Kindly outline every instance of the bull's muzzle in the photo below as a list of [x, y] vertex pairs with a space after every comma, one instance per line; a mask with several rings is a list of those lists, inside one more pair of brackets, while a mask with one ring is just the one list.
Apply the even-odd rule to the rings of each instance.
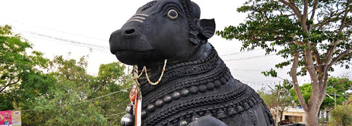
[[127, 28], [123, 28], [112, 33], [110, 37], [109, 44], [110, 42], [110, 50], [112, 54], [116, 55], [119, 60], [124, 63], [129, 64], [134, 64], [139, 62], [142, 60], [144, 60], [149, 57], [150, 53], [153, 49], [148, 40], [147, 39], [138, 28], [128, 27]]

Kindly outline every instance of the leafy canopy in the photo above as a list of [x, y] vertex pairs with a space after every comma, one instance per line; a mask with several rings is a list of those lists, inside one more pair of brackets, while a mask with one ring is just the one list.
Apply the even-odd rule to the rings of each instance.
[[9, 110], [14, 109], [15, 106], [19, 106], [20, 101], [34, 101], [35, 97], [46, 93], [48, 89], [52, 87], [52, 83], [55, 81], [54, 78], [43, 73], [42, 69], [48, 69], [51, 63], [49, 59], [43, 58], [43, 53], [36, 51], [32, 51], [31, 54], [27, 54], [26, 50], [31, 49], [32, 45], [25, 39], [18, 34], [12, 33], [10, 26], [6, 25], [4, 26], [0, 26], [0, 100], [3, 102], [0, 106], [0, 110]]
[[329, 120], [329, 125], [334, 126], [348, 126], [352, 125], [352, 106], [348, 105], [338, 105], [340, 106], [336, 106], [338, 107], [334, 109], [331, 113], [331, 117], [332, 117], [330, 121]]
[[[252, 50], [258, 47], [265, 50], [266, 54], [275, 53], [286, 60], [275, 65], [276, 68], [282, 68], [286, 66], [292, 65], [289, 73], [291, 77], [298, 100], [307, 114], [307, 124], [313, 126], [318, 125], [318, 121], [317, 116], [321, 105], [324, 100], [327, 89], [327, 83], [329, 76], [329, 72], [333, 71], [333, 65], [339, 65], [348, 69], [351, 65], [352, 51], [352, 7], [351, 0], [248, 0], [244, 5], [237, 9], [237, 12], [248, 13], [246, 21], [236, 26], [230, 26], [221, 31], [217, 31], [217, 35], [230, 40], [235, 39], [242, 41], [242, 46], [241, 50]], [[303, 76], [308, 74], [311, 77], [312, 89], [308, 103], [304, 98], [298, 84], [298, 76]], [[262, 73], [267, 76], [277, 77], [276, 71], [273, 69]]]
[[98, 77], [87, 74], [86, 70], [88, 62], [86, 61], [87, 55], [78, 60], [72, 59], [67, 59], [62, 56], [57, 56], [52, 60], [44, 58], [42, 53], [37, 51], [33, 51], [29, 54], [26, 53], [33, 47], [30, 43], [19, 35], [11, 32], [11, 27], [7, 25], [0, 27], [0, 110], [22, 110], [22, 125], [34, 125], [38, 126], [51, 125], [69, 126], [70, 125], [80, 125], [84, 126], [93, 125], [120, 125], [120, 119], [126, 113], [125, 108], [129, 102], [127, 91], [133, 81], [131, 76], [125, 74], [125, 66], [118, 62], [107, 64], [100, 65]]
[[[338, 78], [332, 77], [328, 79], [328, 84], [327, 91], [326, 93], [320, 109], [330, 108], [334, 108], [335, 101], [334, 100], [335, 92], [336, 94], [336, 99], [337, 105], [340, 105], [347, 100], [351, 95], [346, 92], [348, 90], [349, 90], [352, 85], [352, 81], [351, 81], [347, 78]], [[303, 98], [304, 96], [305, 101], [309, 101], [312, 90], [312, 85], [308, 83], [299, 87], [302, 92]], [[298, 98], [295, 91], [292, 89], [291, 88], [290, 92], [293, 96], [294, 97], [296, 102], [298, 103]], [[327, 94], [331, 96], [332, 97], [327, 96]]]
[[[25, 114], [26, 124], [55, 125], [111, 125], [117, 125], [120, 123], [120, 119], [125, 112], [124, 110], [129, 102], [127, 89], [122, 85], [130, 85], [132, 81], [129, 76], [123, 73], [125, 66], [118, 63], [102, 64], [99, 69], [99, 74], [98, 76], [92, 76], [87, 74], [86, 71], [87, 64], [86, 57], [82, 57], [79, 61], [72, 59], [66, 59], [61, 56], [57, 56], [53, 61], [53, 64], [57, 69], [50, 73], [53, 76], [57, 79], [53, 89], [48, 93], [37, 98], [33, 106], [33, 109]], [[118, 82], [128, 82], [123, 84]], [[57, 116], [49, 116], [53, 114]], [[32, 115], [36, 115], [36, 117], [30, 116]]]
[[[293, 60], [292, 57], [298, 53], [300, 54], [298, 66], [302, 66], [306, 65], [306, 54], [304, 52], [308, 49], [312, 50], [315, 62], [314, 67], [328, 65], [335, 62], [332, 62], [329, 56], [336, 57], [336, 63], [347, 68], [349, 68], [351, 64], [352, 52], [351, 54], [352, 46], [351, 34], [352, 32], [352, 16], [350, 12], [352, 12], [352, 5], [346, 0], [322, 0], [315, 4], [315, 1], [311, 0], [308, 1], [307, 10], [307, 14], [298, 14], [305, 11], [303, 0], [291, 0], [287, 1], [281, 0], [248, 0], [243, 6], [237, 9], [238, 12], [244, 13], [248, 13], [245, 23], [242, 23], [237, 26], [229, 26], [221, 31], [217, 31], [218, 35], [229, 40], [237, 39], [243, 42], [242, 50], [246, 49], [251, 50], [257, 47], [265, 49], [267, 54], [275, 53], [288, 60], [275, 65], [276, 68], [282, 68], [291, 64]], [[298, 74], [299, 75], [306, 75], [307, 70], [304, 66]], [[343, 58], [337, 58], [340, 54], [347, 53]], [[295, 5], [294, 9], [287, 5]]]

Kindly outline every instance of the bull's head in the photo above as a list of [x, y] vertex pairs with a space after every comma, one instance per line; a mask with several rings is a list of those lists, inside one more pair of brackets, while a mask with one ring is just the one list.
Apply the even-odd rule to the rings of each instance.
[[143, 65], [154, 62], [164, 61], [165, 59], [184, 60], [198, 50], [201, 45], [207, 42], [208, 39], [212, 37], [215, 31], [215, 23], [213, 19], [209, 20], [204, 19], [200, 20], [200, 9], [198, 5], [188, 0], [156, 0], [148, 3], [137, 10], [136, 14], [131, 17], [122, 27], [122, 28], [112, 33], [110, 39], [110, 49], [111, 53], [116, 55], [117, 59], [124, 63], [131, 65]]

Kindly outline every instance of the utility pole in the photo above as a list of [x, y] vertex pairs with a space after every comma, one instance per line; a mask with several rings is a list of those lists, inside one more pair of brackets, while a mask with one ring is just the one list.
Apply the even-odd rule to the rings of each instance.
[[[336, 96], [336, 91], [335, 89], [334, 98], [333, 97], [326, 93], [326, 95], [330, 97], [332, 99], [334, 99], [334, 110], [336, 108], [337, 104], [336, 100], [337, 94]], [[328, 117], [328, 112], [327, 115]], [[327, 119], [328, 121], [328, 118]]]
[[280, 103], [280, 94], [284, 92], [284, 90], [278, 90], [277, 101], [276, 115], [276, 122], [277, 126], [279, 126], [280, 117], [279, 113]]
[[[280, 103], [280, 94], [285, 92], [286, 91], [280, 88], [278, 88], [277, 91], [278, 92], [277, 95], [277, 101], [276, 116], [276, 123], [274, 123], [278, 126], [279, 126], [279, 122], [280, 118], [279, 111], [280, 105], [279, 107]], [[271, 88], [273, 87], [267, 86], [273, 91], [275, 91], [275, 89]]]
[[280, 96], [280, 91], [278, 91], [277, 98], [277, 102], [276, 115], [276, 122], [277, 126], [279, 126], [279, 117], [280, 119], [279, 114], [279, 110]]

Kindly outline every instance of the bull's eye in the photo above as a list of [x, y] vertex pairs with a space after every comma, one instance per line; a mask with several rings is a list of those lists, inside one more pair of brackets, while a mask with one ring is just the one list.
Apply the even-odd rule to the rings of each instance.
[[175, 9], [171, 9], [167, 12], [169, 13], [167, 14], [169, 18], [174, 19], [176, 19], [178, 17], [178, 13]]

